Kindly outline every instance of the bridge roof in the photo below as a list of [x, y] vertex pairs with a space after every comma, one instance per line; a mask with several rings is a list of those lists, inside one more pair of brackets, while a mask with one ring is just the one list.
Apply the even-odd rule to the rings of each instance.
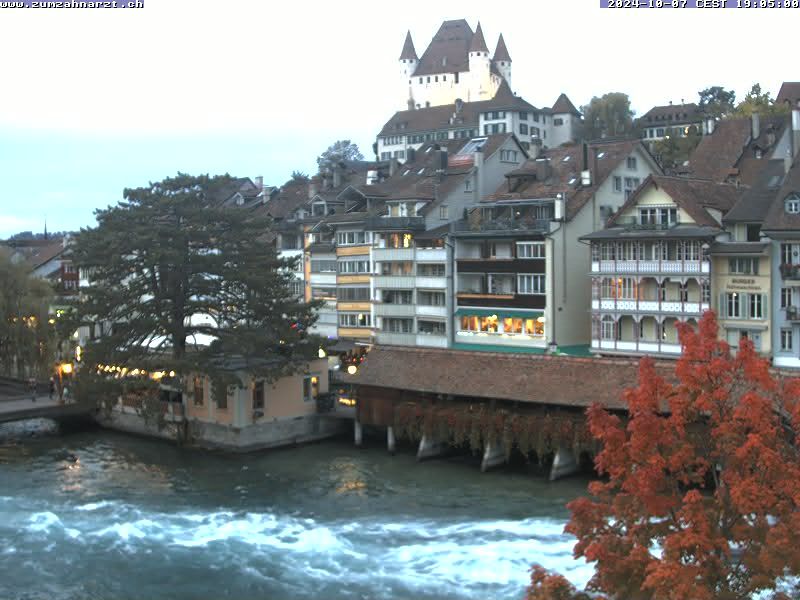
[[[362, 385], [448, 395], [519, 401], [531, 403], [585, 408], [597, 402], [610, 409], [623, 410], [627, 407], [621, 397], [625, 389], [636, 385], [638, 378], [638, 361], [630, 359], [597, 358], [482, 352], [402, 347], [375, 346], [368, 354], [357, 375], [351, 381]], [[674, 372], [674, 362], [657, 363], [657, 368], [665, 378], [670, 378]]]

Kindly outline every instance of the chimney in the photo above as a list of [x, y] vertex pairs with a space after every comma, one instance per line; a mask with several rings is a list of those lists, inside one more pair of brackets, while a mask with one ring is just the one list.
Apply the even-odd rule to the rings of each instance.
[[478, 202], [482, 199], [484, 191], [483, 189], [484, 175], [483, 171], [484, 161], [484, 154], [481, 147], [473, 153], [473, 162], [475, 177], [475, 188]]
[[416, 151], [413, 147], [409, 147], [406, 151], [406, 164], [410, 165], [411, 164], [415, 162], [416, 156]]
[[255, 179], [255, 184], [259, 191], [263, 190], [263, 176], [256, 176]]
[[308, 191], [308, 195], [309, 199], [311, 199], [317, 194], [318, 190], [318, 184], [317, 182], [313, 180], [309, 182]]
[[390, 159], [389, 160], [389, 177], [391, 177], [394, 175], [397, 166], [396, 159], [392, 158]]
[[791, 122], [792, 128], [792, 159], [800, 152], [800, 106], [795, 105], [792, 110], [792, 118]]
[[439, 157], [439, 162], [437, 167], [437, 171], [443, 173], [447, 170], [448, 164], [448, 153], [446, 149], [441, 149], [438, 151]]
[[549, 159], [545, 158], [536, 158], [536, 179], [541, 182], [546, 180], [550, 174], [550, 166]]
[[588, 150], [589, 150], [587, 142], [582, 142], [582, 170], [585, 171], [589, 169], [588, 158]]
[[709, 135], [713, 134], [713, 133], [715, 129], [715, 121], [714, 117], [707, 117], [705, 122], [706, 126], [706, 134]]
[[760, 117], [759, 112], [755, 111], [751, 113], [751, 139], [754, 140], [758, 139], [760, 135]]

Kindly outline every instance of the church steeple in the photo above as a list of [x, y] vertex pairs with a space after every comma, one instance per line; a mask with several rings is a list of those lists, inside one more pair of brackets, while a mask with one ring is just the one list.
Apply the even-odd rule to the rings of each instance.
[[407, 33], [399, 60], [418, 60], [418, 56], [417, 56], [409, 30]]
[[469, 49], [469, 53], [478, 52], [483, 52], [488, 53], [488, 48], [485, 41], [480, 22], [478, 22], [475, 32], [470, 43]]

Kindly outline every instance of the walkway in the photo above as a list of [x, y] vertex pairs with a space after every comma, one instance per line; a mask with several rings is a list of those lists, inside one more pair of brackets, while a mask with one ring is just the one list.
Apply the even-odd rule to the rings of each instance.
[[35, 403], [30, 397], [23, 398], [17, 397], [0, 397], [0, 423], [37, 418], [49, 418], [60, 421], [88, 417], [92, 411], [87, 405], [73, 403], [67, 404], [59, 404], [57, 399], [50, 399], [48, 395], [38, 396]]

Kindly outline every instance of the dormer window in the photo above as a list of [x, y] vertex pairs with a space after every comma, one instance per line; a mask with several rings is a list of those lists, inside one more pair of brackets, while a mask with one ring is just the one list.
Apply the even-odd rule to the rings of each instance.
[[800, 195], [796, 194], [792, 194], [786, 198], [785, 203], [785, 209], [786, 213], [793, 214], [800, 214]]

